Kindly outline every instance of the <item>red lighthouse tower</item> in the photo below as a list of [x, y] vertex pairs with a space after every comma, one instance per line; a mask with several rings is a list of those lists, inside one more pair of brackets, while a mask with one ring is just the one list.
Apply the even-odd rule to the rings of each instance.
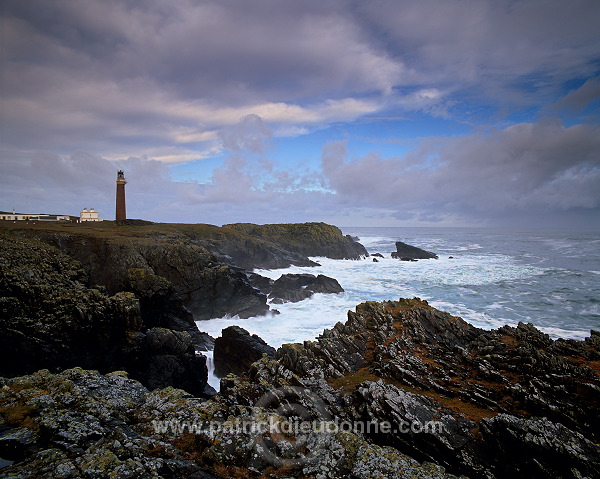
[[117, 175], [116, 186], [116, 213], [115, 217], [116, 221], [123, 220], [127, 219], [126, 218], [125, 187], [126, 181], [124, 177], [124, 172], [121, 170], [119, 170]]

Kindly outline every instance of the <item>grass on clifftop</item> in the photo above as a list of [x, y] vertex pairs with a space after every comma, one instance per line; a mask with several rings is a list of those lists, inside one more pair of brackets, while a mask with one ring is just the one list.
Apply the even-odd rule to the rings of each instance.
[[153, 236], [159, 234], [171, 234], [176, 233], [183, 234], [191, 232], [201, 236], [211, 237], [216, 235], [221, 232], [222, 228], [218, 226], [203, 224], [155, 223], [157, 224], [139, 226], [137, 225], [118, 225], [112, 221], [77, 223], [48, 223], [16, 222], [0, 221], [0, 230], [8, 232], [25, 230], [45, 232], [67, 233], [72, 234], [82, 234], [97, 237], [140, 237]]
[[227, 237], [240, 238], [250, 236], [273, 242], [285, 242], [289, 244], [300, 244], [310, 241], [324, 244], [338, 240], [342, 235], [338, 227], [322, 223], [277, 224], [267, 225], [257, 225], [246, 223], [218, 226], [208, 224], [158, 223], [146, 225], [118, 225], [112, 221], [76, 223], [45, 223], [0, 221], [0, 230], [5, 232], [32, 231], [76, 234], [80, 234], [98, 237], [154, 237], [164, 235], [184, 235], [203, 240], [221, 240]]

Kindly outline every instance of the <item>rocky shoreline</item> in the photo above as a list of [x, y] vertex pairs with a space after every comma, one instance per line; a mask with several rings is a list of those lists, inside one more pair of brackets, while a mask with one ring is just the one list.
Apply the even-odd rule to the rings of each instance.
[[332, 478], [453, 477], [493, 478], [510, 477], [598, 477], [600, 473], [600, 333], [594, 332], [583, 341], [553, 340], [529, 324], [486, 331], [471, 326], [462, 319], [437, 310], [417, 298], [358, 305], [344, 324], [338, 323], [315, 340], [283, 345], [277, 351], [239, 327], [231, 327], [215, 342], [215, 360], [224, 376], [218, 395], [207, 384], [206, 358], [196, 351], [211, 349], [213, 339], [197, 330], [195, 320], [227, 313], [252, 316], [269, 312], [268, 300], [295, 301], [317, 292], [338, 292], [341, 286], [331, 278], [288, 274], [275, 282], [249, 274], [245, 269], [307, 264], [309, 255], [359, 259], [368, 254], [361, 245], [332, 226], [313, 223], [300, 225], [231, 225], [221, 228], [204, 225], [108, 225], [79, 229], [41, 225], [35, 227], [3, 226], [0, 242], [0, 409], [0, 477], [108, 477], [271, 478], [281, 477]]

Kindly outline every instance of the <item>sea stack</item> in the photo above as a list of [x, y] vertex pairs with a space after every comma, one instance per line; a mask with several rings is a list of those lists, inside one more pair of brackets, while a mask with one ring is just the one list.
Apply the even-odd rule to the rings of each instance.
[[123, 171], [119, 170], [117, 175], [116, 186], [116, 209], [115, 220], [117, 221], [126, 219], [125, 189], [126, 180], [125, 180]]

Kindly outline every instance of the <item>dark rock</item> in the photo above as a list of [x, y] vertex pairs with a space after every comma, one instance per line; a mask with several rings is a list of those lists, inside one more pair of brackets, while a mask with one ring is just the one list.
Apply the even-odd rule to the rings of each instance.
[[264, 353], [272, 357], [275, 353], [275, 349], [270, 346], [256, 335], [251, 335], [244, 329], [237, 326], [231, 326], [222, 330], [222, 336], [215, 339], [214, 357], [215, 371], [215, 375], [219, 377], [223, 377], [230, 373], [239, 374], [246, 372], [252, 363], [261, 358]]
[[179, 390], [171, 388], [151, 393], [139, 383], [128, 378], [122, 373], [112, 373], [104, 376], [96, 372], [76, 368], [56, 374], [40, 371], [28, 376], [2, 381], [4, 387], [0, 391], [0, 415], [10, 421], [11, 429], [0, 433], [0, 455], [15, 462], [2, 470], [1, 477], [134, 477], [142, 479], [184, 477], [215, 478], [190, 459], [191, 448], [187, 450], [181, 434], [173, 434], [171, 444], [156, 434], [151, 421], [163, 418], [167, 411], [178, 410], [177, 414], [186, 413], [189, 418], [198, 422], [202, 419], [196, 411], [202, 403]]
[[344, 290], [336, 279], [320, 274], [319, 274], [314, 281], [308, 284], [307, 288], [316, 293], [322, 293], [333, 294], [340, 293], [344, 292]]
[[[143, 223], [143, 229], [138, 226], [137, 220], [127, 220], [119, 227], [112, 222], [90, 225], [35, 225], [3, 223], [0, 227], [10, 235], [33, 238], [48, 243], [82, 264], [89, 278], [89, 284], [104, 286], [110, 295], [125, 290], [134, 290], [146, 299], [145, 290], [167, 302], [178, 296], [182, 306], [189, 308], [195, 320], [234, 315], [244, 318], [266, 314], [269, 309], [266, 296], [269, 285], [251, 284], [243, 269], [280, 268], [292, 265], [317, 266], [308, 256], [356, 259], [369, 256], [363, 246], [343, 234], [337, 227], [321, 223], [274, 225], [235, 224], [219, 228], [211, 225], [179, 225]], [[164, 318], [148, 326], [167, 327]], [[141, 305], [145, 312], [152, 312], [152, 306]], [[150, 275], [156, 277], [148, 281]]]
[[493, 331], [486, 331], [473, 327], [461, 319], [431, 308], [426, 302], [416, 299], [379, 303], [364, 303], [348, 314], [348, 321], [324, 332], [316, 341], [306, 341], [302, 344], [284, 344], [276, 353], [277, 362], [299, 376], [316, 382], [325, 380], [340, 390], [344, 398], [342, 404], [319, 386], [315, 391], [331, 405], [332, 414], [361, 421], [390, 422], [398, 429], [404, 424], [436, 422], [442, 430], [433, 434], [410, 431], [402, 434], [375, 434], [370, 437], [379, 443], [393, 446], [419, 460], [434, 461], [457, 473], [478, 477], [593, 477], [600, 471], [600, 449], [597, 443], [600, 426], [599, 404], [600, 379], [597, 365], [600, 349], [600, 336], [593, 335], [584, 341], [564, 340], [554, 341], [531, 325], [521, 323], [515, 328], [506, 326]]
[[396, 247], [397, 251], [391, 253], [392, 258], [399, 258], [406, 261], [414, 260], [419, 259], [438, 259], [437, 255], [433, 253], [411, 245], [401, 242], [396, 242]]
[[384, 258], [384, 256], [380, 253], [374, 253], [370, 255], [374, 257]]
[[206, 332], [200, 332], [198, 336], [193, 336], [194, 346], [196, 351], [212, 351], [214, 348], [214, 343], [215, 339]]
[[[145, 237], [133, 235], [94, 235], [95, 230], [60, 232], [27, 229], [17, 230], [14, 234], [30, 236], [54, 246], [64, 253], [80, 262], [88, 275], [91, 284], [104, 286], [110, 294], [133, 289], [141, 293], [148, 287], [151, 295], [157, 294], [167, 301], [171, 291], [178, 297], [182, 304], [190, 310], [196, 320], [207, 319], [236, 314], [243, 318], [265, 314], [269, 309], [266, 296], [250, 285], [245, 274], [224, 264], [203, 247], [190, 242], [189, 238], [177, 235], [158, 234], [149, 226]], [[151, 275], [160, 278], [148, 280]], [[130, 271], [135, 271], [133, 279]]]
[[263, 294], [270, 295], [274, 281], [274, 280], [255, 273], [248, 273], [247, 271], [246, 275], [250, 284], [254, 287], [260, 290]]
[[270, 297], [273, 300], [296, 302], [301, 301], [310, 297], [315, 293], [306, 287], [316, 280], [316, 276], [309, 274], [286, 274], [275, 280], [272, 286]]
[[[553, 422], [544, 417], [528, 418], [521, 418], [506, 414], [500, 414], [492, 418], [481, 420], [480, 429], [486, 448], [482, 453], [490, 460], [488, 467], [493, 470], [496, 477], [562, 477], [597, 477], [600, 473], [600, 448], [597, 443], [573, 431], [561, 424]], [[504, 457], [529, 457], [534, 460], [504, 460]], [[497, 451], [503, 451], [500, 456]]]
[[8, 428], [0, 433], [0, 457], [9, 458], [13, 461], [21, 460], [33, 451], [35, 444], [39, 438], [39, 434], [28, 428], [24, 427], [20, 427], [18, 428]]
[[[322, 223], [278, 224], [257, 225], [246, 223], [239, 223], [223, 226], [242, 233], [253, 239], [261, 241], [263, 245], [270, 245], [272, 254], [260, 254], [256, 251], [250, 252], [255, 254], [243, 253], [241, 259], [239, 254], [233, 255], [229, 253], [237, 265], [248, 269], [259, 268], [266, 268], [270, 269], [286, 267], [294, 264], [300, 266], [316, 265], [317, 263], [307, 264], [308, 256], [323, 256], [335, 259], [360, 259], [369, 255], [366, 249], [349, 235], [344, 236], [338, 227]], [[305, 258], [301, 265], [298, 261], [298, 255]], [[281, 257], [281, 251], [286, 251], [287, 255]]]
[[[126, 369], [134, 377], [150, 387], [177, 386], [200, 395], [208, 379], [204, 357], [196, 357], [194, 343], [202, 337], [189, 313], [180, 303], [169, 282], [144, 270], [128, 270], [127, 282], [141, 296], [140, 300], [131, 292], [118, 292], [113, 297], [100, 290], [86, 286], [86, 276], [80, 264], [54, 248], [38, 241], [0, 236], [0, 306], [3, 318], [11, 318], [0, 322], [0, 375], [11, 376], [29, 373], [43, 368], [55, 371], [69, 367], [81, 366], [106, 372]], [[185, 331], [169, 329], [177, 327]]]
[[275, 304], [285, 302], [297, 302], [309, 298], [315, 293], [339, 293], [344, 291], [343, 289], [335, 279], [322, 275], [315, 276], [310, 274], [285, 274], [274, 282], [271, 289], [270, 297]]
[[378, 259], [377, 258], [373, 258], [373, 262], [378, 262]]

